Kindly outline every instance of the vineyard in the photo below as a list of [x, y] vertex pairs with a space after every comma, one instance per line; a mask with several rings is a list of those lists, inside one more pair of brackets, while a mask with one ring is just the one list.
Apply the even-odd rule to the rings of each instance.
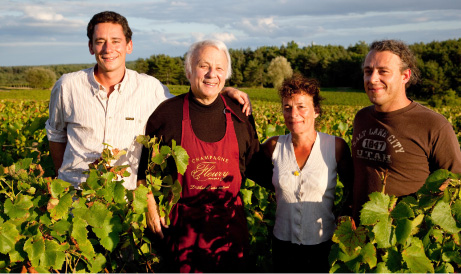
[[[148, 235], [144, 214], [147, 207], [145, 197], [149, 189], [143, 186], [134, 191], [125, 190], [117, 179], [117, 175], [123, 176], [123, 168], [110, 167], [110, 161], [118, 156], [116, 151], [108, 147], [104, 151], [102, 161], [89, 168], [89, 178], [80, 191], [75, 190], [66, 182], [55, 179], [44, 124], [48, 117], [48, 101], [0, 100], [0, 165], [0, 272], [36, 271], [41, 272], [163, 272], [162, 246]], [[343, 217], [333, 239], [335, 243], [330, 256], [333, 272], [459, 272], [461, 268], [461, 238], [461, 176], [442, 171], [431, 177], [416, 198], [410, 198], [397, 202], [396, 198], [380, 193], [374, 193], [362, 212], [363, 223], [358, 227], [347, 217]], [[272, 272], [270, 238], [275, 212], [274, 194], [247, 179], [241, 192], [245, 204], [250, 235], [252, 272]], [[318, 131], [343, 137], [350, 145], [354, 115], [362, 106], [324, 105], [324, 115], [318, 122]], [[253, 100], [253, 107], [258, 136], [262, 142], [269, 137], [286, 133], [279, 103], [268, 100]], [[434, 110], [445, 116], [453, 126], [461, 144], [461, 107], [443, 107]], [[158, 148], [165, 158], [175, 153], [177, 148]], [[335, 203], [340, 205], [342, 198], [340, 182]], [[166, 194], [155, 189], [159, 198]], [[160, 167], [164, 158], [158, 158]], [[175, 189], [174, 182], [168, 182]]]

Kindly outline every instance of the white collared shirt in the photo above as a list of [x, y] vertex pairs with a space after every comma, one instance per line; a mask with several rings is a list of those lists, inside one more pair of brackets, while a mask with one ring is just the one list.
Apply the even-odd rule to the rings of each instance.
[[87, 175], [81, 172], [88, 170], [88, 165], [100, 157], [105, 143], [121, 150], [126, 150], [127, 154], [123, 156], [111, 165], [130, 165], [127, 171], [131, 173], [130, 177], [125, 178], [124, 186], [128, 189], [135, 189], [139, 162], [142, 149], [142, 145], [135, 141], [136, 136], [144, 134], [146, 122], [157, 106], [166, 99], [173, 97], [166, 86], [162, 85], [156, 78], [127, 69], [122, 82], [116, 85], [114, 91], [107, 98], [107, 91], [94, 78], [94, 67], [76, 72], [63, 75], [56, 83], [51, 93], [49, 108], [49, 118], [46, 123], [47, 136], [49, 141], [67, 143], [61, 168], [57, 177], [71, 183], [76, 187], [87, 179]]
[[333, 207], [337, 174], [337, 167], [335, 151], [335, 136], [318, 132], [310, 155], [304, 167], [300, 169], [297, 163], [293, 145], [291, 133], [279, 137], [272, 158], [274, 164], [272, 182], [275, 188], [277, 206], [275, 224], [273, 233], [279, 240], [288, 241], [296, 244], [313, 245], [321, 243], [331, 239], [335, 229], [335, 217], [332, 211]]

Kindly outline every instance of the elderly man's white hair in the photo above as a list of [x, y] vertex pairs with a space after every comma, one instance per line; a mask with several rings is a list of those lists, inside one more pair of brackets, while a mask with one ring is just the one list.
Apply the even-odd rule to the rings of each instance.
[[192, 73], [192, 61], [193, 57], [199, 49], [210, 46], [222, 51], [225, 53], [228, 63], [228, 65], [226, 79], [230, 78], [232, 74], [231, 61], [230, 55], [227, 47], [222, 41], [216, 40], [204, 40], [202, 41], [196, 42], [190, 46], [185, 58], [184, 64], [186, 75], [191, 75]]

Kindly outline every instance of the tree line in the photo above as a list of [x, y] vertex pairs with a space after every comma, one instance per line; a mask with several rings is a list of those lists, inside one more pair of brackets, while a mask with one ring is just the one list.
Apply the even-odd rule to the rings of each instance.
[[[237, 87], [275, 87], [279, 80], [273, 79], [288, 71], [295, 72], [318, 79], [323, 87], [348, 87], [356, 89], [362, 89], [363, 85], [361, 65], [369, 49], [369, 45], [362, 41], [348, 47], [337, 45], [310, 45], [302, 47], [293, 41], [279, 47], [275, 46], [264, 46], [253, 50], [249, 48], [243, 49], [230, 49], [233, 74], [228, 84]], [[453, 39], [444, 41], [436, 41], [428, 43], [417, 43], [409, 45], [416, 55], [422, 78], [419, 84], [408, 90], [409, 96], [416, 99], [429, 99], [435, 104], [457, 104], [461, 95], [461, 39]], [[172, 57], [162, 54], [127, 62], [127, 67], [156, 77], [165, 84], [172, 85], [187, 85], [188, 83], [183, 67], [184, 56]], [[0, 67], [0, 85], [10, 85], [28, 83], [28, 73], [37, 67]], [[92, 66], [94, 64], [79, 64], [75, 65], [59, 65], [41, 66], [41, 68], [53, 71], [57, 79], [64, 73], [78, 70]]]

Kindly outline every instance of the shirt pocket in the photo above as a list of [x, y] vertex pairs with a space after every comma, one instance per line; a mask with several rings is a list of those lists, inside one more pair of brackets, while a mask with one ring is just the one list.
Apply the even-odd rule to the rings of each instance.
[[121, 120], [122, 120], [123, 128], [121, 133], [130, 135], [137, 136], [141, 134], [144, 134], [144, 125], [139, 114], [126, 112], [122, 115]]

